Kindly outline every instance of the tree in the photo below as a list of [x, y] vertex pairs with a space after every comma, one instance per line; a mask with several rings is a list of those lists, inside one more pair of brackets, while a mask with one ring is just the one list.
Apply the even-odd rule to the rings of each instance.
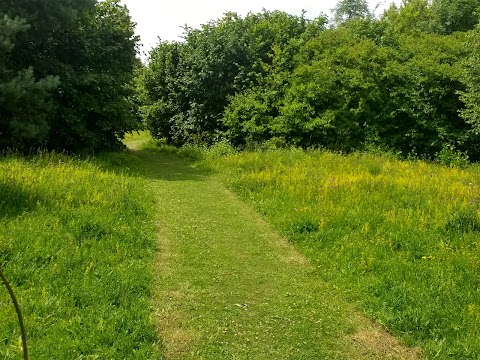
[[293, 38], [285, 46], [274, 45], [271, 50], [269, 63], [261, 63], [264, 71], [258, 79], [257, 84], [237, 93], [229, 99], [229, 102], [224, 111], [222, 121], [226, 128], [225, 135], [233, 145], [241, 147], [277, 139], [282, 144], [285, 140], [284, 124], [279, 120], [280, 110], [285, 102], [285, 98], [292, 72], [295, 68], [299, 59], [298, 52], [311, 40], [315, 38], [324, 31], [327, 20], [324, 16], [311, 21], [307, 22], [304, 32], [297, 38]]
[[280, 109], [280, 115], [276, 121], [277, 136], [285, 138], [287, 142], [303, 147], [320, 146], [334, 150], [349, 151], [361, 148], [375, 130], [375, 125], [378, 120], [385, 97], [380, 85], [381, 75], [392, 53], [386, 49], [376, 45], [373, 40], [362, 38], [346, 27], [327, 30], [305, 44], [300, 51], [296, 68], [291, 75], [287, 88], [284, 102]]
[[461, 114], [465, 121], [472, 126], [472, 136], [477, 139], [480, 134], [480, 25], [477, 25], [474, 31], [469, 36], [466, 46], [469, 50], [469, 54], [463, 65], [463, 69], [462, 80], [466, 87], [465, 91], [461, 93], [461, 98], [465, 105], [465, 108]]
[[398, 8], [393, 2], [391, 5], [384, 13], [382, 17], [382, 21], [387, 22], [390, 28], [395, 32], [399, 34], [417, 34], [421, 32], [426, 32], [431, 31], [433, 24], [433, 15], [429, 4], [429, 0], [402, 0], [402, 4]]
[[403, 154], [414, 153], [431, 157], [447, 145], [452, 145], [465, 151], [465, 140], [469, 127], [459, 116], [459, 110], [463, 108], [458, 93], [464, 87], [460, 81], [461, 67], [461, 61], [467, 55], [464, 47], [465, 33], [458, 33], [447, 36], [436, 34], [421, 33], [414, 35], [403, 35], [399, 37], [399, 45], [394, 51], [394, 56], [384, 70], [382, 77], [382, 88], [389, 95], [385, 100], [379, 124], [379, 136], [389, 148], [400, 150]]
[[480, 0], [402, 0], [402, 4], [398, 7], [394, 4], [384, 13], [383, 18], [398, 32], [403, 34], [408, 33], [429, 32], [443, 34], [450, 34], [454, 32], [472, 30], [478, 22], [477, 12], [480, 7]]
[[134, 34], [134, 25], [131, 20], [127, 9], [117, 1], [110, 0], [98, 3], [94, 8], [78, 14], [78, 19], [74, 27], [62, 31], [56, 41], [55, 54], [54, 58], [58, 65], [56, 74], [61, 78], [61, 84], [54, 100], [57, 106], [56, 112], [52, 117], [49, 144], [51, 148], [73, 151], [97, 151], [103, 149], [115, 149], [122, 145], [120, 140], [125, 133], [138, 128], [140, 124], [134, 99], [134, 71], [137, 61], [136, 56], [138, 39]]
[[137, 78], [140, 105], [140, 110], [142, 117], [153, 137], [158, 139], [165, 138], [169, 144], [174, 143], [183, 135], [182, 125], [183, 121], [182, 114], [188, 111], [189, 104], [185, 90], [184, 92], [182, 65], [180, 62], [183, 58], [182, 53], [187, 44], [174, 42], [172, 43], [162, 42], [150, 52], [149, 65], [139, 71]]
[[[469, 49], [463, 45], [467, 33], [461, 32], [445, 35], [431, 31], [434, 17], [428, 0], [405, 0], [400, 8], [392, 6], [380, 21], [373, 18], [353, 18], [338, 27], [325, 30], [325, 21], [317, 20], [312, 22], [280, 13], [251, 14], [244, 19], [231, 15], [196, 30], [189, 29], [184, 43], [162, 43], [152, 53], [149, 66], [142, 76], [145, 104], [142, 108], [146, 120], [156, 136], [178, 144], [194, 140], [213, 142], [219, 136], [227, 138], [233, 145], [242, 147], [271, 140], [303, 147], [319, 146], [338, 151], [354, 151], [374, 146], [403, 153], [431, 157], [448, 145], [463, 151], [479, 148], [475, 144], [474, 129], [480, 134], [478, 83], [478, 27], [472, 36]], [[461, 78], [462, 60], [470, 53], [467, 72]], [[467, 108], [460, 117], [465, 102]]]
[[334, 17], [335, 22], [337, 25], [349, 21], [353, 19], [362, 18], [366, 18], [371, 16], [367, 0], [339, 0], [334, 9], [332, 9]]
[[169, 141], [179, 144], [192, 141], [214, 142], [226, 129], [223, 119], [224, 110], [230, 102], [231, 97], [248, 89], [257, 86], [272, 62], [274, 47], [284, 48], [292, 39], [299, 38], [310, 27], [307, 19], [277, 11], [271, 12], [265, 11], [258, 14], [248, 14], [244, 19], [233, 13], [228, 13], [222, 18], [204, 25], [199, 29], [186, 28], [185, 42], [172, 44], [162, 43], [152, 51], [149, 66], [143, 78], [146, 91], [146, 102], [142, 109], [146, 121], [155, 136], [164, 137]]
[[12, 69], [10, 61], [11, 53], [15, 46], [16, 39], [18, 35], [27, 31], [30, 27], [25, 20], [18, 17], [12, 19], [8, 15], [0, 13], [0, 148], [11, 148], [22, 149], [29, 145], [40, 145], [46, 140], [48, 133], [48, 114], [51, 109], [50, 94], [58, 85], [58, 77], [48, 76], [36, 81], [32, 67]]
[[452, 144], [462, 150], [466, 150], [466, 138], [469, 127], [459, 116], [458, 110], [463, 108], [457, 92], [463, 88], [459, 80], [461, 59], [466, 55], [463, 45], [464, 35], [460, 33], [447, 36], [426, 33], [414, 35], [390, 34], [384, 23], [378, 23], [374, 20], [355, 20], [341, 27], [324, 31], [300, 45], [295, 51], [293, 67], [285, 67], [282, 61], [290, 64], [286, 50], [274, 52], [272, 71], [262, 81], [259, 85], [233, 97], [225, 110], [224, 119], [229, 140], [235, 145], [243, 145], [247, 141], [260, 142], [279, 137], [286, 143], [304, 147], [319, 146], [334, 150], [351, 151], [365, 148], [372, 145], [401, 152], [406, 155], [413, 153], [420, 155], [432, 156], [446, 145]]
[[434, 22], [433, 30], [443, 34], [450, 34], [457, 31], [465, 31], [472, 30], [479, 21], [477, 11], [480, 10], [480, 0], [433, 0], [431, 6]]
[[5, 43], [0, 50], [0, 104], [1, 121], [5, 123], [0, 134], [0, 147], [14, 147], [20, 150], [28, 150], [39, 146], [55, 149], [73, 151], [94, 151], [104, 148], [111, 148], [120, 145], [119, 137], [138, 126], [133, 98], [133, 70], [136, 63], [136, 43], [138, 39], [134, 35], [134, 25], [131, 21], [127, 9], [114, 0], [98, 2], [94, 0], [5, 0], [0, 3], [1, 31], [0, 43]]

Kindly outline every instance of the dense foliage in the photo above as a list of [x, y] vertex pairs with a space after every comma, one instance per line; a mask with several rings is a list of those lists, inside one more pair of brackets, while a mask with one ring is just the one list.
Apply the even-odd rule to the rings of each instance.
[[362, 18], [366, 18], [370, 16], [370, 11], [366, 0], [339, 0], [337, 4], [333, 10], [334, 14], [335, 23], [340, 24], [353, 19]]
[[475, 31], [470, 34], [467, 44], [471, 50], [469, 55], [465, 63], [463, 77], [463, 81], [466, 85], [466, 91], [462, 95], [462, 99], [466, 105], [466, 107], [463, 111], [462, 115], [466, 122], [472, 126], [473, 131], [477, 136], [480, 132], [480, 25], [477, 25]]
[[134, 25], [131, 21], [127, 9], [114, 0], [98, 2], [94, 0], [43, 0], [34, 2], [25, 0], [9, 0], [0, 2], [0, 149], [15, 148], [24, 152], [39, 146], [64, 150], [95, 150], [114, 147], [119, 144], [118, 137], [137, 127], [133, 98], [133, 70], [136, 63], [136, 45], [137, 39], [134, 35]]
[[271, 65], [275, 49], [280, 50], [286, 48], [292, 39], [299, 38], [302, 34], [316, 32], [323, 28], [324, 20], [308, 21], [302, 17], [293, 16], [279, 11], [273, 12], [265, 12], [257, 14], [250, 14], [244, 18], [229, 12], [222, 19], [203, 25], [201, 29], [185, 28], [185, 42], [161, 43], [151, 53], [149, 66], [140, 79], [144, 104], [142, 112], [153, 135], [160, 138], [165, 137], [169, 142], [176, 143], [205, 140], [211, 142], [217, 139], [219, 134], [229, 130], [222, 120], [225, 107], [231, 102], [231, 97], [238, 93], [259, 86]]
[[363, 1], [340, 1], [335, 9], [336, 21], [328, 28], [325, 18], [309, 20], [280, 12], [252, 14], [242, 18], [232, 13], [197, 30], [186, 28], [184, 42], [162, 42], [152, 51], [149, 65], [139, 78], [143, 118], [156, 138], [165, 138], [169, 143], [202, 142], [213, 143], [222, 137], [239, 147], [269, 141], [277, 144], [291, 144], [304, 147], [317, 146], [344, 151], [377, 148], [399, 152], [405, 155], [433, 157], [445, 149], [454, 149], [469, 153], [471, 159], [478, 159], [478, 85], [477, 77], [478, 30], [473, 30], [478, 21], [475, 11], [480, 5], [480, 1], [405, 0], [400, 7], [393, 5], [379, 18], [373, 18]]

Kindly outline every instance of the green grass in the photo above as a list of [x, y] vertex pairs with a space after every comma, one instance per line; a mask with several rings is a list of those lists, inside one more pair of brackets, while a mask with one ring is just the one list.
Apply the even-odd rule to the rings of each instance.
[[128, 143], [129, 148], [138, 148], [139, 146], [144, 144], [150, 140], [151, 140], [151, 136], [149, 132], [150, 131], [142, 130], [144, 131], [139, 131], [126, 134], [125, 135], [124, 139], [124, 143]]
[[[13, 285], [24, 313], [31, 359], [160, 359], [152, 318], [152, 271], [156, 244], [153, 217], [153, 204], [148, 195], [147, 184], [143, 179], [121, 175], [105, 168], [116, 169], [115, 160], [125, 166], [131, 160], [127, 154], [110, 155], [108, 160], [96, 160], [98, 164], [57, 154], [44, 154], [27, 159], [15, 156], [0, 157], [0, 265]], [[5, 289], [0, 287], [0, 359], [20, 359], [21, 354], [18, 325], [12, 304]]]
[[162, 339], [165, 358], [172, 359], [417, 359], [417, 352], [402, 347], [379, 327], [371, 323], [343, 299], [335, 285], [323, 283], [316, 269], [249, 207], [231, 193], [207, 171], [193, 167], [191, 160], [199, 153], [193, 149], [176, 150], [168, 147], [158, 148], [152, 143], [142, 150], [135, 151], [139, 174], [149, 180], [152, 195], [156, 198], [160, 248], [157, 263], [156, 315], [158, 331]]
[[341, 289], [342, 294], [409, 344], [422, 346], [429, 358], [442, 359], [476, 359], [480, 358], [480, 199], [480, 167], [476, 165], [463, 169], [444, 167], [419, 161], [403, 162], [390, 157], [364, 154], [341, 155], [316, 151], [275, 151], [235, 154], [207, 162], [219, 172], [222, 180], [248, 203], [253, 205], [271, 224], [315, 264], [324, 281]]

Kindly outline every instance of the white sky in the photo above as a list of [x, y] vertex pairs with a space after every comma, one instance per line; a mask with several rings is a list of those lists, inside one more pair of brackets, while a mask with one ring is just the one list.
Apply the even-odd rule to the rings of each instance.
[[[312, 19], [324, 13], [330, 16], [330, 11], [336, 4], [337, 0], [226, 0], [211, 1], [178, 0], [121, 0], [129, 8], [133, 21], [137, 23], [137, 34], [141, 36], [141, 42], [144, 46], [143, 51], [147, 52], [158, 43], [158, 36], [163, 40], [178, 40], [182, 33], [181, 27], [186, 24], [191, 27], [196, 28], [210, 20], [221, 18], [225, 12], [230, 11], [236, 12], [243, 16], [250, 11], [259, 12], [264, 8], [268, 10], [281, 10], [294, 15], [300, 15], [303, 8], [307, 11], [306, 17]], [[378, 15], [390, 2], [398, 2], [401, 0], [368, 0], [371, 9], [375, 8], [377, 4], [381, 4], [377, 12]]]

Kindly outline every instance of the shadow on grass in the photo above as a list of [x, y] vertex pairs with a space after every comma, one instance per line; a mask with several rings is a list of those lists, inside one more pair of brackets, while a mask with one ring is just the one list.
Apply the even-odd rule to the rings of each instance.
[[173, 151], [165, 151], [161, 149], [130, 149], [123, 152], [103, 154], [95, 159], [101, 168], [120, 174], [156, 180], [177, 181], [201, 181], [213, 173], [212, 169], [196, 166], [198, 159], [191, 157], [182, 156], [181, 154]]
[[34, 207], [39, 198], [37, 194], [31, 193], [23, 189], [22, 187], [15, 183], [10, 183], [0, 182], [0, 220], [2, 219], [14, 217], [18, 216], [27, 211], [32, 210], [32, 206]]

